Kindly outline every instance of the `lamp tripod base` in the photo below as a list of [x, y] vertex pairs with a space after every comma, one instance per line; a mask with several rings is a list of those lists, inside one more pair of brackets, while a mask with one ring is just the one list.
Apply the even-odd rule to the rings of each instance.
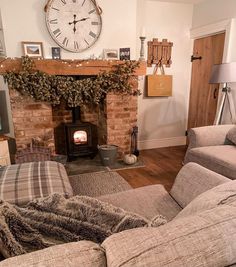
[[222, 94], [219, 105], [219, 108], [215, 118], [214, 125], [218, 125], [222, 123], [223, 112], [225, 107], [226, 101], [228, 102], [228, 105], [231, 118], [231, 122], [234, 124], [236, 124], [236, 114], [234, 102], [232, 96], [230, 87], [227, 87], [227, 84], [225, 84], [223, 89], [222, 90]]

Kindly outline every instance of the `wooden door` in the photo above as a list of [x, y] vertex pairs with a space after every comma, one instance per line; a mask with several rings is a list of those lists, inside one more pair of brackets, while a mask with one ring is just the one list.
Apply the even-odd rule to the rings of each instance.
[[188, 129], [190, 128], [204, 126], [213, 124], [215, 117], [217, 106], [218, 97], [219, 89], [219, 85], [215, 84], [209, 84], [210, 74], [211, 76], [211, 70], [213, 65], [222, 63], [223, 53], [224, 47], [225, 33], [215, 35], [206, 37], [194, 40], [193, 57], [201, 59], [194, 59], [192, 62], [192, 71], [190, 93], [189, 107], [188, 122]]

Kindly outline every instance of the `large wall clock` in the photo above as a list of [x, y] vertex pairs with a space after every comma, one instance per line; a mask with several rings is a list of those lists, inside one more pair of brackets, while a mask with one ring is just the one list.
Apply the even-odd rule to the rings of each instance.
[[48, 4], [46, 10], [46, 22], [49, 32], [56, 43], [63, 48], [69, 51], [74, 52], [81, 52], [91, 47], [98, 39], [100, 35], [102, 26], [102, 21], [101, 16], [97, 7], [94, 0], [51, 0]]

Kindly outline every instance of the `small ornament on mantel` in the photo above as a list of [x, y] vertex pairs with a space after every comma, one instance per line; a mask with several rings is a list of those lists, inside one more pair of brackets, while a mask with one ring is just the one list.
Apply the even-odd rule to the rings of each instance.
[[145, 53], [144, 48], [144, 44], [146, 37], [146, 31], [144, 27], [142, 27], [140, 35], [140, 38], [139, 36], [141, 43], [140, 52], [140, 56], [139, 60], [141, 61], [145, 61], [145, 55], [144, 57]]

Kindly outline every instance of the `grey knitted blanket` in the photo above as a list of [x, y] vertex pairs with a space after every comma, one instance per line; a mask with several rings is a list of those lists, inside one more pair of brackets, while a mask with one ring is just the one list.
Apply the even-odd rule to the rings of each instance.
[[67, 199], [57, 193], [46, 198], [38, 199], [32, 201], [25, 207], [19, 207], [8, 203], [4, 201], [0, 201], [0, 252], [6, 258], [45, 248], [57, 244], [82, 240], [88, 240], [100, 243], [112, 234], [128, 229], [147, 226], [158, 226], [166, 222], [164, 218], [159, 215], [151, 221], [149, 221], [139, 215], [127, 212], [122, 209], [100, 201], [94, 198], [83, 196], [77, 196]]

